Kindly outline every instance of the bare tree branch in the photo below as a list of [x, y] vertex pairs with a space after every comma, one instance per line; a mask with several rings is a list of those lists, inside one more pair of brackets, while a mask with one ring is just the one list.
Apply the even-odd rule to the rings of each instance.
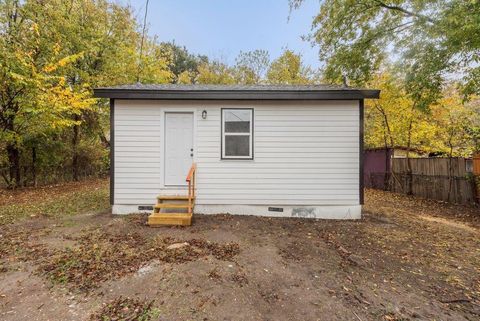
[[427, 21], [431, 23], [433, 23], [436, 21], [431, 18], [421, 14], [413, 12], [399, 6], [387, 4], [382, 1], [378, 0], [375, 0], [379, 5], [380, 6], [387, 9], [401, 12], [408, 16], [415, 17]]

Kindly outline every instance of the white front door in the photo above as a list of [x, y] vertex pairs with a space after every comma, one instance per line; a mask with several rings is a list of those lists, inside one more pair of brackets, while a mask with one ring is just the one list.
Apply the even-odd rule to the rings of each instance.
[[165, 185], [172, 185], [176, 186], [181, 185], [187, 185], [185, 180], [193, 161], [193, 113], [185, 113], [167, 112], [165, 115]]

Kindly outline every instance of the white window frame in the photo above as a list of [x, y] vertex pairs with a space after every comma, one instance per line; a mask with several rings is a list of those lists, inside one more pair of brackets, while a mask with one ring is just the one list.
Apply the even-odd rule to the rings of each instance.
[[[253, 160], [253, 137], [254, 133], [253, 132], [254, 112], [253, 108], [222, 108], [221, 111], [221, 159], [229, 160], [233, 159], [242, 160]], [[225, 133], [225, 112], [232, 110], [242, 110], [250, 112], [250, 128], [249, 133]], [[249, 156], [225, 156], [225, 150], [226, 144], [225, 139], [226, 136], [249, 136]]]

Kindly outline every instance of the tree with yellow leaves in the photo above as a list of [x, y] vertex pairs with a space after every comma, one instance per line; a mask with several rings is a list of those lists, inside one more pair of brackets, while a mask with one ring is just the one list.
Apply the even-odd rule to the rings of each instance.
[[283, 54], [272, 62], [267, 71], [267, 82], [271, 84], [280, 84], [297, 85], [308, 84], [314, 82], [315, 75], [311, 68], [303, 64], [301, 55], [296, 54], [290, 50], [285, 50]]
[[403, 83], [389, 71], [386, 70], [381, 73], [376, 74], [369, 85], [382, 90], [380, 99], [376, 100], [368, 100], [366, 104], [365, 117], [365, 124], [366, 128], [365, 137], [365, 142], [367, 147], [381, 147], [390, 148], [398, 146], [407, 147], [411, 149], [419, 149], [427, 151], [433, 151], [432, 146], [432, 141], [434, 140], [435, 128], [425, 111], [411, 107], [414, 103], [410, 97], [406, 95]]
[[[70, 1], [52, 0], [40, 1], [32, 0], [22, 1], [9, 0], [0, 2], [0, 168], [7, 166], [9, 170], [1, 172], [8, 185], [13, 187], [21, 184], [21, 168], [28, 164], [34, 169], [39, 161], [45, 166], [59, 162], [72, 169], [73, 179], [77, 178], [80, 161], [81, 148], [90, 148], [81, 154], [88, 156], [92, 150], [105, 149], [98, 143], [109, 144], [103, 128], [107, 123], [107, 109], [103, 101], [91, 99], [91, 89], [96, 86], [132, 83], [138, 80], [148, 83], [169, 83], [173, 77], [168, 65], [171, 57], [160, 49], [160, 45], [153, 39], [147, 38], [144, 44], [144, 53], [140, 55], [139, 48], [141, 36], [137, 29], [138, 25], [130, 8], [121, 6], [105, 0], [74, 0]], [[84, 157], [84, 164], [94, 161]], [[87, 144], [81, 144], [83, 139], [88, 140]]]
[[480, 104], [475, 99], [470, 102], [465, 102], [460, 92], [453, 84], [442, 91], [442, 98], [429, 105], [427, 109], [412, 108], [414, 102], [410, 96], [406, 94], [403, 82], [390, 71], [386, 70], [375, 75], [369, 86], [382, 89], [380, 100], [367, 100], [365, 113], [366, 121], [365, 143], [367, 147], [382, 147], [389, 148], [398, 146], [407, 147], [433, 153], [437, 155], [446, 155], [450, 157], [459, 156], [469, 156], [476, 148], [474, 133], [475, 128], [480, 124], [480, 118], [479, 114]]
[[478, 112], [480, 107], [476, 100], [465, 102], [457, 88], [450, 86], [444, 90], [444, 97], [431, 106], [431, 118], [436, 130], [434, 143], [438, 150], [446, 153], [449, 157], [458, 156], [470, 156], [476, 149], [475, 139], [472, 135], [472, 129], [480, 124], [480, 117]]

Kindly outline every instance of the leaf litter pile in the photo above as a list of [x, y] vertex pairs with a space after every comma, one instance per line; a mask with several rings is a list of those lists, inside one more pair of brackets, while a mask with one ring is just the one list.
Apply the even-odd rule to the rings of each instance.
[[138, 233], [118, 234], [113, 234], [98, 229], [84, 233], [72, 239], [77, 242], [78, 246], [59, 251], [40, 264], [39, 273], [46, 276], [54, 283], [64, 284], [73, 289], [78, 289], [82, 291], [88, 291], [97, 287], [100, 282], [118, 278], [136, 271], [151, 261], [156, 260], [167, 263], [179, 264], [197, 260], [204, 257], [212, 256], [219, 260], [231, 261], [240, 251], [240, 246], [236, 243], [219, 244], [201, 239], [179, 240], [169, 237], [146, 239]]
[[133, 320], [144, 321], [157, 320], [159, 315], [159, 311], [153, 307], [154, 301], [148, 301], [130, 298], [120, 297], [106, 304], [97, 312], [91, 315], [89, 321], [98, 321]]
[[37, 242], [40, 236], [48, 234], [48, 231], [40, 229], [35, 230], [15, 227], [3, 226], [0, 230], [0, 270], [3, 270], [1, 261], [8, 259], [12, 260], [16, 259], [22, 261], [37, 261], [41, 258], [48, 255], [48, 249], [42, 244]]

